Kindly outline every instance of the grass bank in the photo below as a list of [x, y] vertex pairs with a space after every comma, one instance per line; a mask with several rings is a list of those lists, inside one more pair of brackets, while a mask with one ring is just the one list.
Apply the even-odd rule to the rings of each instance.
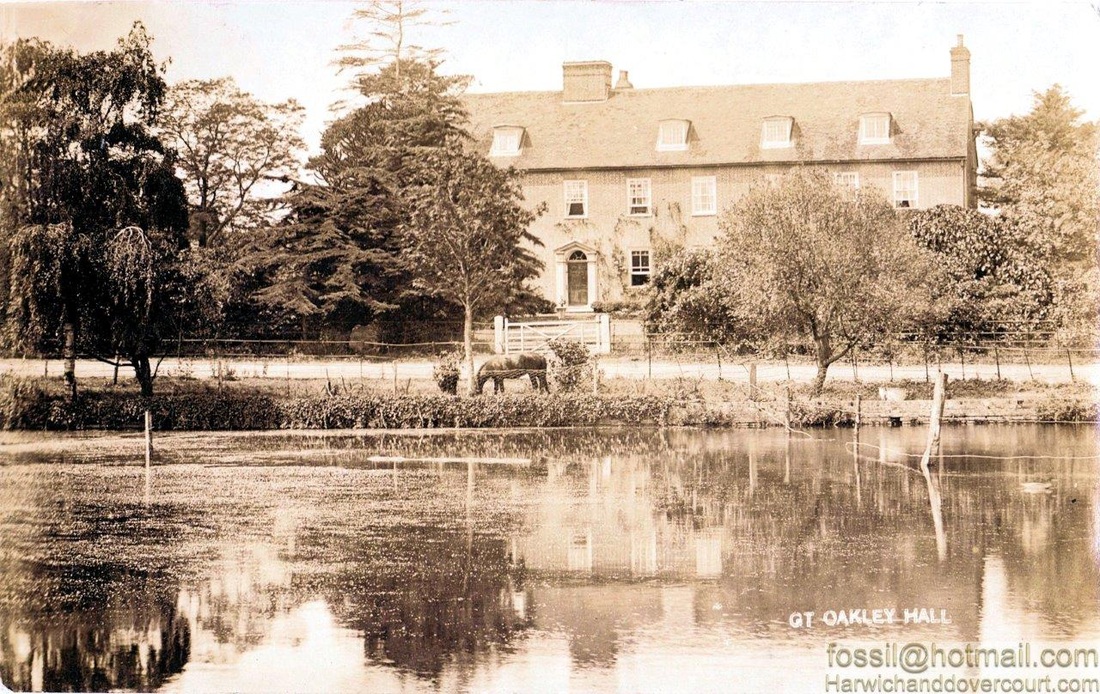
[[[537, 394], [528, 390], [467, 398], [421, 392], [373, 390], [360, 386], [336, 386], [326, 381], [300, 382], [291, 388], [277, 381], [260, 379], [218, 385], [190, 379], [159, 379], [157, 394], [147, 403], [132, 386], [86, 380], [76, 401], [66, 400], [59, 379], [0, 378], [0, 426], [6, 429], [45, 430], [128, 429], [140, 427], [146, 406], [152, 409], [155, 429], [164, 430], [226, 430], [396, 428], [496, 428], [618, 425], [705, 426], [851, 426], [858, 410], [863, 424], [919, 424], [927, 421], [932, 387], [922, 381], [898, 381], [886, 383], [831, 382], [821, 397], [811, 397], [808, 386], [800, 384], [767, 384], [751, 392], [744, 383], [685, 380], [650, 382], [614, 379], [601, 383], [598, 392]], [[1096, 422], [1098, 417], [1097, 390], [1085, 384], [1049, 384], [983, 380], [950, 381], [945, 419], [957, 422]], [[905, 400], [882, 400], [879, 388], [888, 387]]]

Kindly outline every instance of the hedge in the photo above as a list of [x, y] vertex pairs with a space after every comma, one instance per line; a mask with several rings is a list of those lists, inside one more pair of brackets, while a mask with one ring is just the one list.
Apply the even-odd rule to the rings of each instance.
[[671, 404], [656, 396], [614, 397], [574, 394], [522, 394], [461, 398], [445, 395], [421, 395], [321, 394], [302, 397], [280, 397], [249, 390], [202, 391], [186, 394], [154, 395], [148, 402], [134, 393], [84, 393], [74, 401], [20, 386], [13, 395], [11, 387], [0, 389], [0, 426], [6, 429], [43, 429], [54, 430], [121, 429], [141, 427], [145, 405], [149, 404], [156, 430], [231, 430], [383, 428], [445, 428], [462, 427], [485, 428], [542, 427], [631, 423], [666, 424]]
[[[316, 394], [292, 397], [250, 388], [196, 389], [192, 392], [158, 394], [147, 401], [136, 393], [121, 391], [84, 392], [72, 403], [58, 393], [48, 393], [36, 381], [1, 377], [0, 382], [0, 427], [7, 429], [46, 430], [140, 429], [147, 404], [152, 411], [156, 430], [239, 430], [372, 428], [401, 429], [444, 428], [507, 428], [584, 426], [611, 424], [733, 426], [743, 422], [744, 413], [727, 405], [737, 403], [680, 401], [668, 395], [621, 396], [574, 393], [522, 393], [464, 398], [448, 395], [386, 395], [363, 393]], [[1098, 421], [1098, 406], [1087, 398], [1051, 395], [1038, 403], [1037, 414], [1041, 421], [1072, 422]], [[852, 412], [836, 403], [795, 400], [791, 406], [791, 421], [797, 426], [851, 426]]]

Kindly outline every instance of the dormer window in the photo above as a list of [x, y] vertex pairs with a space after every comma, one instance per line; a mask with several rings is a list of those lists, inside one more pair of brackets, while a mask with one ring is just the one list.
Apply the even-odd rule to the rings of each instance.
[[887, 113], [871, 113], [860, 116], [859, 137], [860, 145], [879, 144], [889, 144], [891, 140], [891, 115]]
[[490, 152], [490, 156], [518, 156], [521, 152], [522, 144], [524, 133], [524, 128], [519, 126], [498, 126], [494, 128], [493, 136], [493, 140]]
[[687, 149], [688, 135], [690, 122], [686, 120], [665, 120], [660, 122], [659, 127], [659, 135], [657, 145], [657, 151], [682, 151]]
[[764, 120], [762, 128], [762, 134], [761, 145], [763, 149], [780, 148], [786, 148], [791, 146], [791, 135], [793, 122], [793, 118], [787, 117], [769, 117]]

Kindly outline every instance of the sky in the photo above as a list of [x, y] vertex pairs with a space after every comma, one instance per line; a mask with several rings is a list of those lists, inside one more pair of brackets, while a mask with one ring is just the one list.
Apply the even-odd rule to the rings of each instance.
[[[988, 120], [1029, 111], [1033, 94], [1059, 82], [1091, 121], [1100, 119], [1100, 2], [900, 2], [633, 0], [466, 0], [425, 3], [434, 11], [445, 10], [448, 24], [415, 30], [415, 43], [445, 49], [443, 73], [473, 75], [471, 92], [560, 90], [562, 61], [607, 59], [616, 71], [626, 69], [635, 88], [674, 86], [939, 77], [950, 74], [949, 51], [961, 33], [971, 53], [971, 89], [976, 119]], [[341, 0], [291, 1], [249, 0], [130, 2], [0, 2], [0, 41], [36, 36], [83, 51], [111, 48], [135, 20], [143, 21], [153, 38], [156, 57], [168, 60], [167, 81], [233, 76], [242, 88], [267, 101], [299, 100], [309, 113], [303, 134], [313, 151], [346, 81], [333, 64], [339, 46], [353, 39], [356, 25], [349, 18], [358, 4]]]

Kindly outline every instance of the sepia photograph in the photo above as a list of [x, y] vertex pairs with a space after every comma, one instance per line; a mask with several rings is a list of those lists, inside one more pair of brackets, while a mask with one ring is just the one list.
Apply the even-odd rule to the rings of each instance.
[[0, 0], [0, 692], [637, 693], [1100, 692], [1100, 2], [817, 0]]

